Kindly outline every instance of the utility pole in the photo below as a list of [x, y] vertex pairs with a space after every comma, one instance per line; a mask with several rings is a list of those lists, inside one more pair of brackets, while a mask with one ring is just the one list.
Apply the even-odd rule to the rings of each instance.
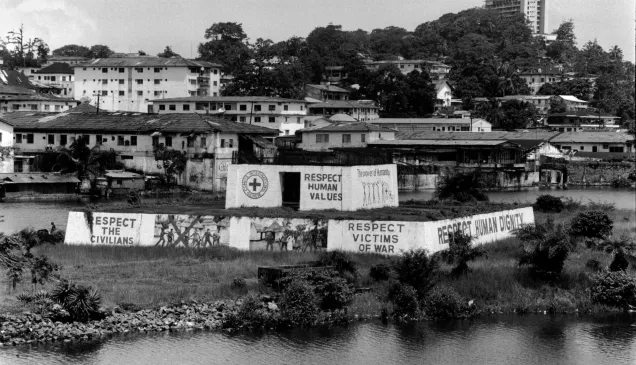
[[95, 94], [92, 95], [97, 97], [97, 104], [96, 102], [97, 109], [96, 113], [97, 115], [99, 114], [100, 106], [100, 99], [101, 93], [98, 92], [95, 96]]

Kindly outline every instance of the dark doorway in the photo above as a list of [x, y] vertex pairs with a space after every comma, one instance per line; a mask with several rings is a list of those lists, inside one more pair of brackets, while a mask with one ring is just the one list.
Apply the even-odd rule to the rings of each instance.
[[300, 172], [283, 172], [281, 180], [282, 184], [282, 205], [298, 210], [300, 203], [300, 190], [301, 176]]

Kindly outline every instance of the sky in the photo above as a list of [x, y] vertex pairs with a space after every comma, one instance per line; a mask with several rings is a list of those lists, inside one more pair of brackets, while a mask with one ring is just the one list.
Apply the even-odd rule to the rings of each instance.
[[[445, 14], [483, 5], [483, 0], [290, 0], [98, 0], [0, 0], [0, 36], [5, 37], [8, 31], [17, 29], [23, 23], [26, 38], [38, 37], [46, 41], [52, 50], [67, 44], [93, 45], [104, 44], [117, 52], [134, 52], [142, 50], [149, 54], [158, 54], [169, 44], [175, 52], [185, 57], [197, 57], [197, 44], [204, 41], [205, 30], [216, 22], [239, 22], [250, 39], [269, 38], [276, 42], [295, 36], [306, 37], [314, 28], [332, 23], [342, 26], [344, 30], [362, 29], [368, 31], [389, 26], [398, 26], [411, 31], [424, 22], [434, 20]], [[605, 50], [616, 44], [622, 49], [626, 59], [634, 62], [635, 55], [634, 36], [636, 0], [548, 0], [548, 28], [553, 31], [563, 20], [574, 19], [578, 47], [595, 38]]]

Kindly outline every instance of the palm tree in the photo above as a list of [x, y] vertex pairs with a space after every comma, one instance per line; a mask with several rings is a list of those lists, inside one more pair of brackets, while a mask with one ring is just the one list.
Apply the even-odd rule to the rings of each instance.
[[515, 70], [507, 61], [497, 67], [498, 84], [497, 87], [498, 91], [501, 91], [503, 97], [505, 96], [507, 91], [512, 92], [509, 94], [514, 94], [516, 89], [514, 82]]

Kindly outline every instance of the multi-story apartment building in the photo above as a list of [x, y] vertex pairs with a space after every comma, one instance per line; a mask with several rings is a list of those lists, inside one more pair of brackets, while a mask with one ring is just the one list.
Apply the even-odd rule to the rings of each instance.
[[117, 111], [148, 112], [149, 100], [194, 96], [215, 96], [219, 95], [220, 65], [208, 62], [188, 60], [181, 58], [139, 57], [113, 58], [96, 59], [83, 63], [73, 65], [75, 76], [74, 97], [79, 100], [85, 96], [91, 98], [91, 104], [95, 104], [99, 100], [101, 110]]
[[502, 16], [512, 16], [519, 13], [524, 14], [526, 18], [529, 22], [529, 26], [533, 33], [545, 33], [549, 32], [548, 27], [548, 0], [485, 0], [485, 8], [497, 10]]
[[0, 113], [8, 113], [20, 111], [58, 112], [66, 111], [79, 105], [82, 102], [68, 98], [61, 98], [56, 96], [44, 94], [32, 94], [28, 95], [19, 95], [0, 98]]
[[317, 103], [313, 103], [308, 105], [309, 114], [314, 116], [319, 115], [323, 116], [327, 118], [336, 114], [346, 114], [358, 121], [367, 121], [379, 118], [378, 112], [379, 108], [371, 101], [347, 100], [349, 101], [332, 101]]
[[74, 79], [74, 70], [68, 63], [54, 63], [50, 65], [35, 71], [30, 78], [31, 80], [43, 85], [55, 87], [60, 89], [60, 95], [66, 96], [69, 95], [73, 95]]
[[519, 77], [526, 81], [533, 94], [536, 94], [541, 87], [546, 83], [552, 83], [561, 81], [562, 73], [562, 69], [558, 67], [546, 66], [540, 66], [527, 70], [518, 72]]
[[395, 60], [373, 61], [367, 61], [364, 62], [366, 68], [372, 71], [377, 71], [382, 65], [394, 65], [405, 75], [415, 70], [421, 71], [423, 70], [428, 72], [432, 79], [445, 79], [450, 71], [451, 67], [438, 61], [424, 60]]
[[150, 100], [149, 111], [153, 113], [192, 113], [211, 114], [222, 117], [225, 119], [237, 122], [256, 125], [279, 130], [282, 135], [294, 134], [298, 130], [304, 127], [303, 117], [307, 116], [307, 102], [303, 100], [288, 99], [271, 97], [249, 96], [193, 96], [189, 97], [160, 99]]
[[350, 92], [348, 90], [326, 83], [328, 84], [306, 84], [305, 87], [306, 96], [312, 99], [323, 101], [334, 100], [348, 100]]

